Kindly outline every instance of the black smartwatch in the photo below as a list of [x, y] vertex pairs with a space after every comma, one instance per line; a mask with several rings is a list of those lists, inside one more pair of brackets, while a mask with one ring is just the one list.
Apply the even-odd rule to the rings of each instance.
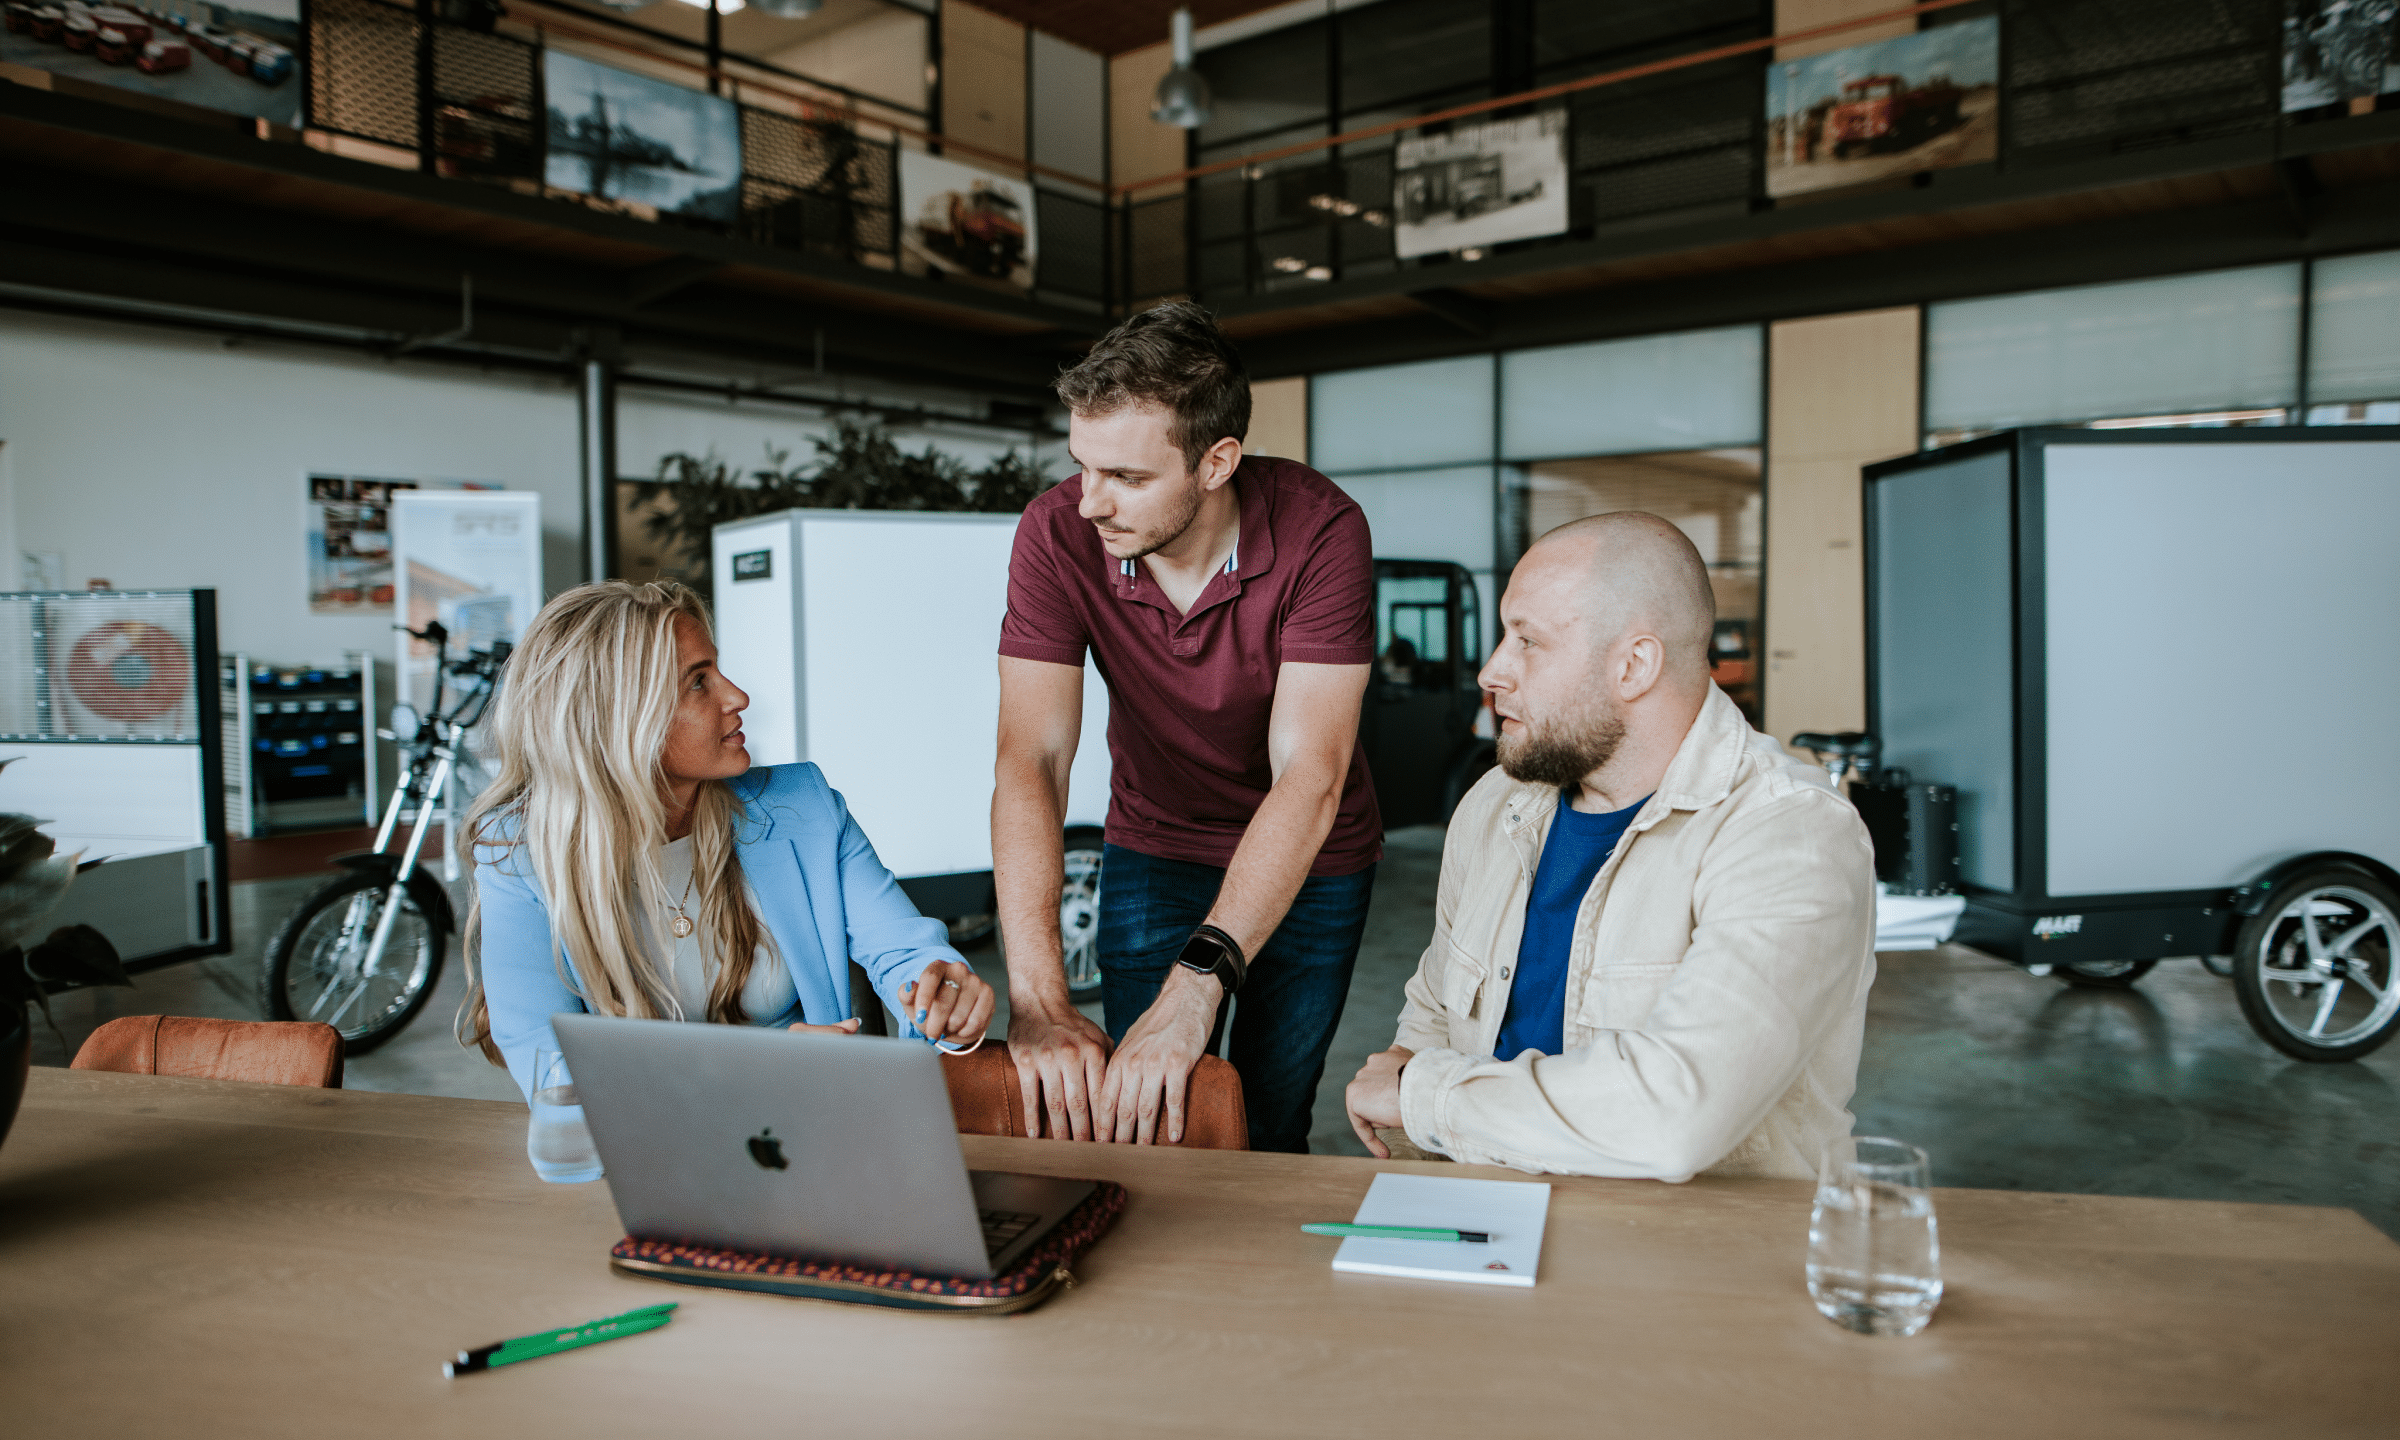
[[1212, 925], [1204, 924], [1196, 928], [1177, 958], [1177, 963], [1184, 968], [1216, 976], [1227, 994], [1238, 992], [1246, 978], [1246, 960], [1237, 942], [1227, 933]]

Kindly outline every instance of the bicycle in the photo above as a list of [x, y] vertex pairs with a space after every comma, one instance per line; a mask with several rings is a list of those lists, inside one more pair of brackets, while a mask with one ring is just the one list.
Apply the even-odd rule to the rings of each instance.
[[[435, 989], [457, 921], [443, 883], [417, 864], [432, 826], [433, 810], [464, 753], [464, 739], [486, 714], [512, 647], [504, 641], [455, 661], [448, 658], [448, 630], [435, 621], [409, 635], [435, 647], [435, 691], [423, 716], [405, 703], [393, 706], [390, 728], [376, 733], [401, 745], [405, 759], [371, 850], [333, 857], [347, 872], [316, 890], [285, 919], [268, 946], [261, 982], [263, 1008], [273, 1020], [322, 1020], [341, 1032], [346, 1055], [362, 1054], [386, 1042], [413, 1020]], [[396, 856], [390, 848], [403, 812], [413, 808], [415, 816], [406, 844]], [[456, 693], [444, 700], [453, 679]]]

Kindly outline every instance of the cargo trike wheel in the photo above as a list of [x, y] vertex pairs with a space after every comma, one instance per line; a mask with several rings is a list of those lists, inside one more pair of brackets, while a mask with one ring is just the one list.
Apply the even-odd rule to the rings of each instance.
[[2283, 1053], [2305, 1062], [2352, 1061], [2376, 1050], [2400, 1030], [2400, 984], [2395, 984], [2395, 950], [2400, 948], [2400, 896], [2370, 874], [2340, 865], [2307, 869], [2278, 886], [2259, 913], [2244, 922], [2236, 936], [2233, 980], [2244, 1015], [2261, 1037]]
[[1060, 902], [1060, 935], [1071, 1001], [1081, 1004], [1097, 997], [1101, 990], [1099, 934], [1099, 904], [1103, 833], [1097, 826], [1068, 828], [1064, 838], [1064, 878]]

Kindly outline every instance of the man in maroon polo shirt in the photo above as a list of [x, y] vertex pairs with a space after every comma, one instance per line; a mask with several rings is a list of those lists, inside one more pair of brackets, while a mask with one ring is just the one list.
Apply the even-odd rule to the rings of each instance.
[[[1214, 1039], [1225, 996], [1236, 991], [1229, 1056], [1242, 1077], [1253, 1148], [1305, 1152], [1315, 1089], [1346, 997], [1380, 849], [1381, 820], [1355, 732], [1373, 655], [1373, 566], [1369, 530], [1360, 508], [1324, 477], [1295, 462], [1242, 455], [1251, 401], [1243, 362], [1203, 309], [1164, 304], [1119, 326], [1057, 384], [1070, 413], [1069, 451], [1082, 471], [1029, 505], [1017, 533], [1000, 648], [1001, 705], [992, 834], [1001, 923], [1008, 939], [1011, 1044], [1030, 1122], [1056, 1136], [1137, 1142], [1181, 1139], [1185, 1080]], [[1105, 1033], [1071, 1006], [1057, 924], [1065, 795], [1079, 736], [1086, 649], [1109, 687], [1112, 788], [1098, 902]]]

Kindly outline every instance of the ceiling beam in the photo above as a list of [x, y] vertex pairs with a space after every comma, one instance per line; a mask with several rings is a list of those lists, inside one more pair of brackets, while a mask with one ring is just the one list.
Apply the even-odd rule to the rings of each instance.
[[639, 308], [664, 298], [723, 269], [723, 262], [708, 257], [674, 256], [630, 272], [624, 279], [623, 293], [626, 304]]
[[1408, 292], [1408, 297], [1422, 307], [1473, 337], [1484, 338], [1490, 334], [1494, 316], [1498, 307], [1492, 303], [1458, 290], [1444, 287]]

